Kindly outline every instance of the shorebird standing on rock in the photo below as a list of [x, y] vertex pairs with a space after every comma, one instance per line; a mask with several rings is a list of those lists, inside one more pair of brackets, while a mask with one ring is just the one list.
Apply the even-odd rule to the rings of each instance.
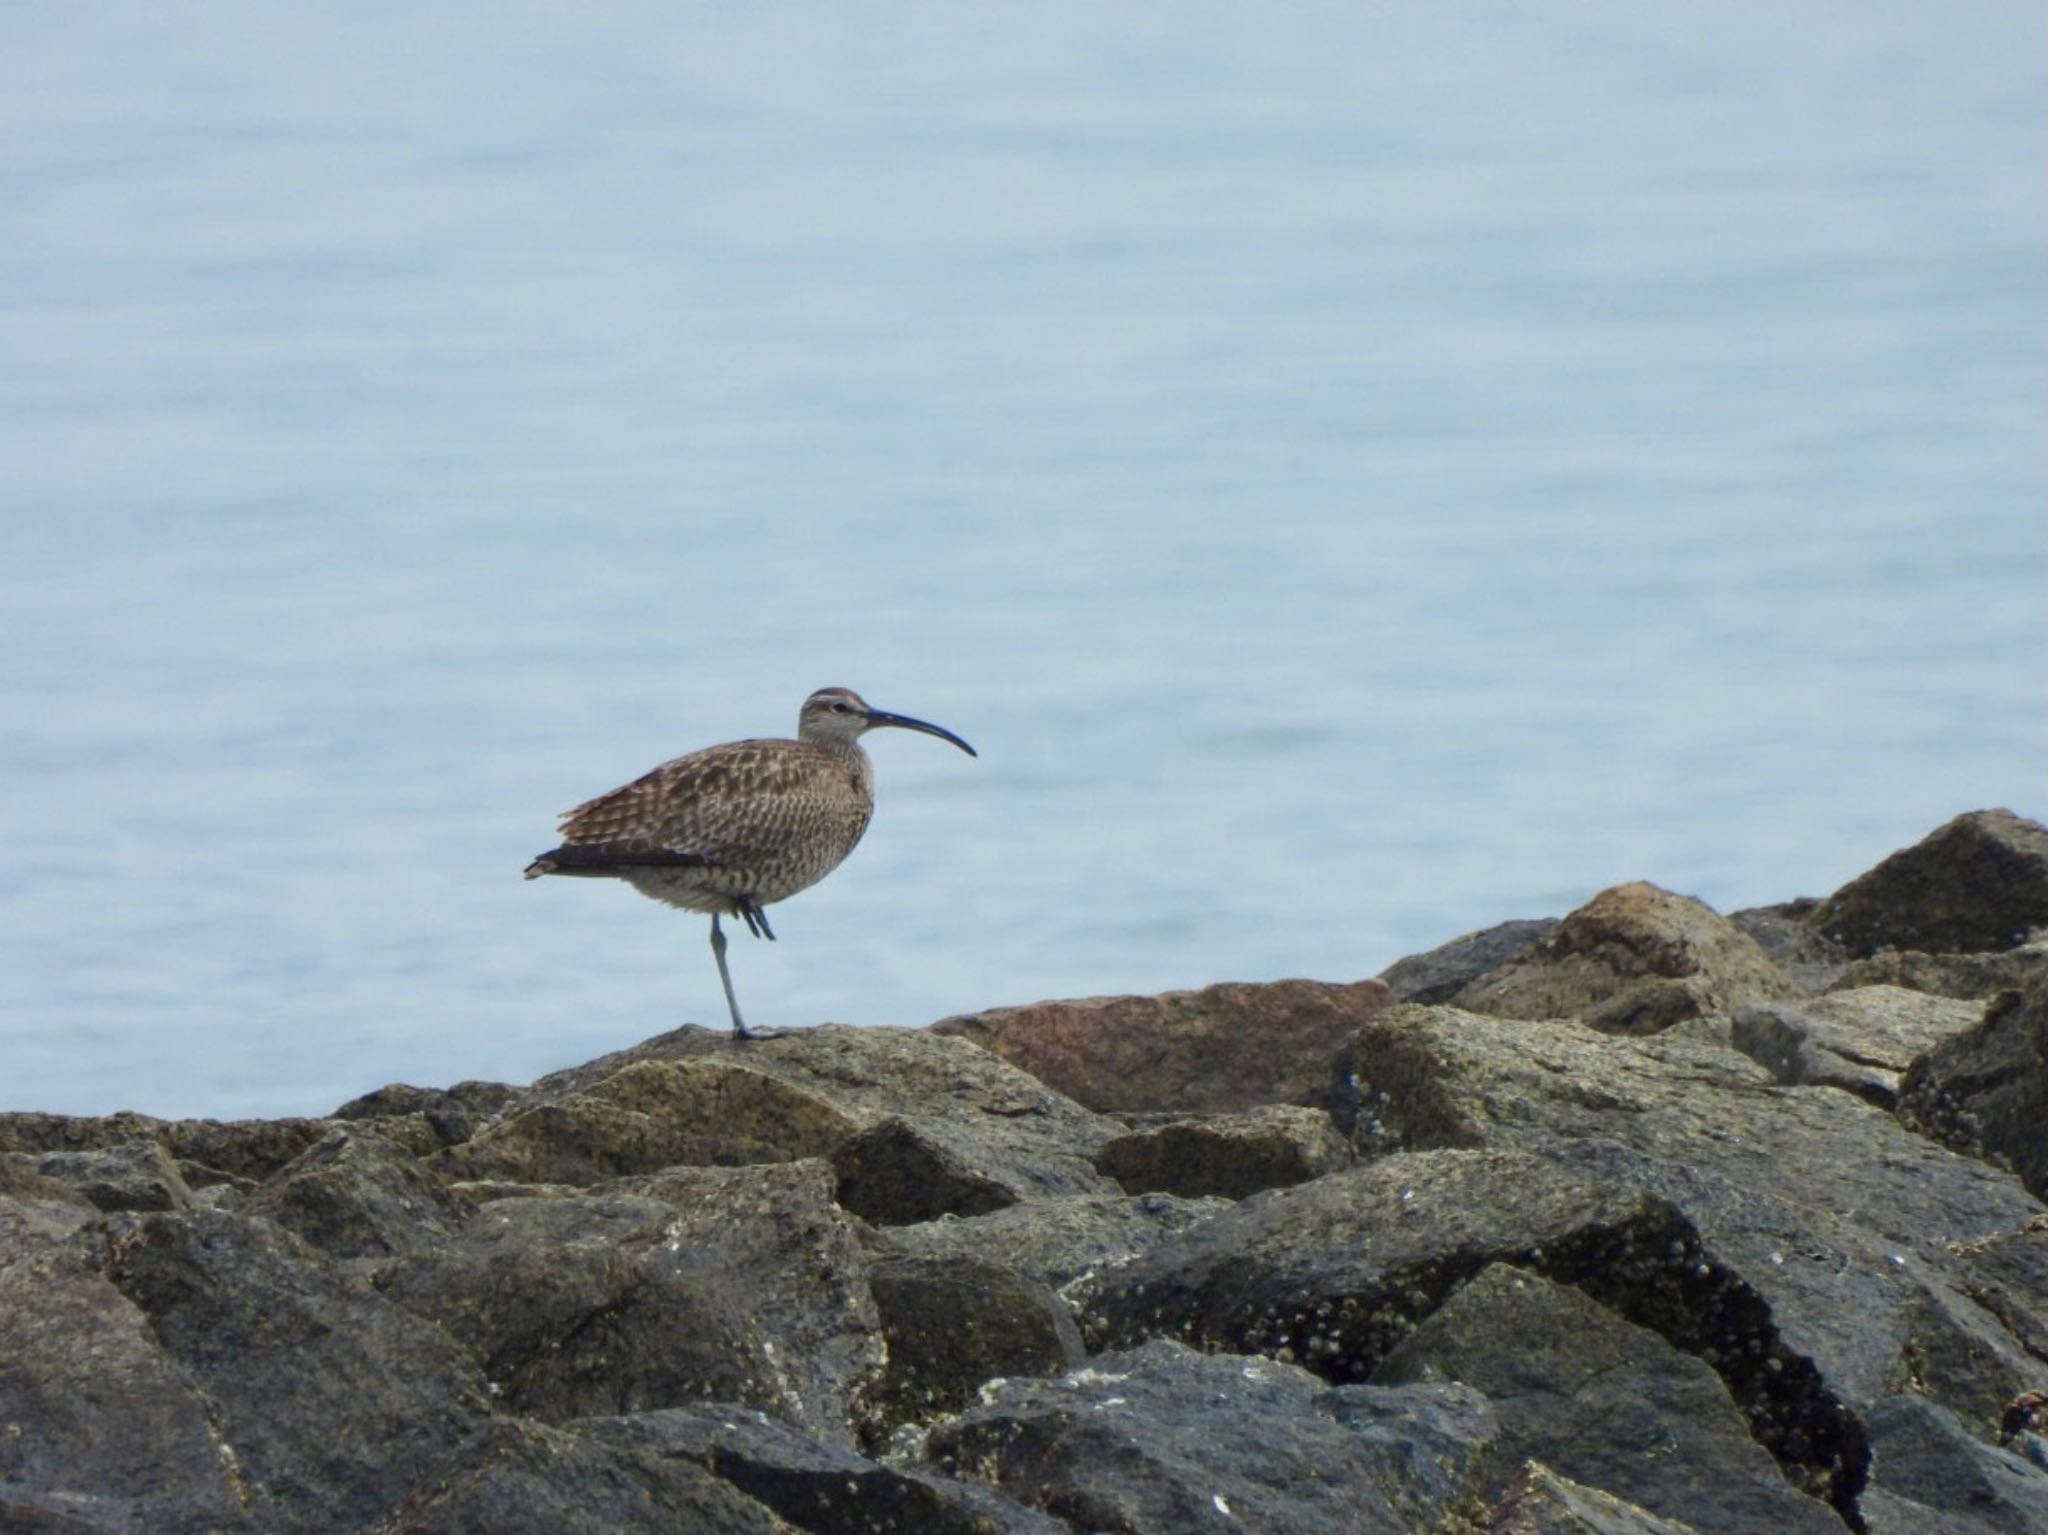
[[814, 885], [839, 865], [859, 842], [873, 812], [873, 771], [859, 738], [871, 728], [898, 727], [934, 735], [975, 756], [967, 741], [935, 724], [871, 708], [852, 690], [830, 686], [813, 693], [801, 707], [797, 739], [747, 739], [711, 747], [671, 760], [634, 781], [576, 807], [560, 820], [561, 846], [538, 856], [524, 871], [528, 879], [548, 874], [621, 878], [645, 895], [683, 909], [711, 914], [711, 943], [737, 1039], [761, 1037], [742, 1021], [728, 969], [721, 916], [738, 916], [755, 936], [774, 940], [764, 908]]

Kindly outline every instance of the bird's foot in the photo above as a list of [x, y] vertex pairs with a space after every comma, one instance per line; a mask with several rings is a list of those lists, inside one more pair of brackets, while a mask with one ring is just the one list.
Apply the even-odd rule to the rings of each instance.
[[733, 898], [735, 910], [745, 923], [753, 936], [774, 941], [775, 935], [769, 925], [765, 910], [753, 896], [742, 895]]
[[735, 1028], [731, 1037], [735, 1043], [741, 1043], [785, 1037], [801, 1032], [800, 1029], [780, 1027], [750, 1028], [743, 1025]]

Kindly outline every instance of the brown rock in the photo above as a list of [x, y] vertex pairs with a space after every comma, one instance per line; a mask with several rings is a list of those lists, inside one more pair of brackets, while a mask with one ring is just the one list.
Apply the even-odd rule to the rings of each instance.
[[1520, 956], [1460, 990], [1454, 1006], [1495, 1016], [1537, 1019], [1571, 1017], [1608, 1034], [1650, 1034], [1689, 1018], [1788, 995], [1793, 987], [1752, 938], [1696, 900], [1638, 881], [1601, 892]]
[[449, 1176], [461, 1179], [510, 1179], [524, 1182], [587, 1184], [609, 1177], [655, 1171], [673, 1165], [732, 1165], [791, 1161], [825, 1154], [858, 1132], [858, 1122], [835, 1105], [738, 1061], [694, 1060], [638, 1060], [591, 1084], [517, 1109], [470, 1140], [449, 1149], [439, 1159]]
[[2009, 949], [2025, 941], [2030, 931], [2048, 924], [2048, 826], [1999, 808], [1957, 816], [1912, 847], [1897, 852], [1829, 897], [1812, 915], [1812, 925], [1859, 957], [1887, 948], [1950, 953]]
[[1236, 1114], [1181, 1119], [1137, 1129], [1106, 1143], [1096, 1154], [1096, 1166], [1133, 1194], [1163, 1192], [1193, 1198], [1212, 1195], [1240, 1199], [1264, 1189], [1291, 1186], [1351, 1164], [1354, 1156], [1324, 1110], [1288, 1105], [1270, 1105]]
[[1325, 1089], [1328, 1060], [1341, 1039], [1394, 1000], [1391, 988], [1375, 979], [1341, 984], [1291, 980], [1262, 984], [1222, 983], [1194, 991], [1045, 1002], [941, 1020], [930, 1032], [968, 1038], [1085, 1106], [1101, 1112], [1226, 1111], [1270, 1103], [1319, 1102]]

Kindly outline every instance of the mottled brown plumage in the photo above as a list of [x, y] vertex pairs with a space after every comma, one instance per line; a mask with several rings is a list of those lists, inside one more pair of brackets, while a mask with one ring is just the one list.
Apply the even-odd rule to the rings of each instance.
[[620, 878], [655, 900], [713, 916], [711, 940], [737, 1037], [751, 1037], [739, 1014], [726, 964], [720, 916], [739, 916], [757, 936], [773, 939], [763, 908], [817, 883], [850, 853], [868, 826], [873, 806], [872, 766], [858, 739], [868, 729], [894, 726], [936, 735], [974, 756], [973, 748], [953, 733], [923, 721], [872, 709], [847, 688], [822, 688], [800, 710], [798, 739], [750, 739], [714, 746], [667, 762], [638, 779], [567, 812], [560, 824], [561, 845], [533, 860], [525, 877], [555, 874]]

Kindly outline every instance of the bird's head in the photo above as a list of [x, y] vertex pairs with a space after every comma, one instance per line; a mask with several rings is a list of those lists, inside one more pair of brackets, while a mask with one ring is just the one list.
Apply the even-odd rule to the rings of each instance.
[[873, 709], [851, 689], [830, 686], [812, 693], [800, 710], [798, 738], [819, 743], [851, 743], [871, 728], [894, 727], [916, 730], [946, 740], [971, 756], [978, 755], [966, 741], [942, 727], [910, 717]]

